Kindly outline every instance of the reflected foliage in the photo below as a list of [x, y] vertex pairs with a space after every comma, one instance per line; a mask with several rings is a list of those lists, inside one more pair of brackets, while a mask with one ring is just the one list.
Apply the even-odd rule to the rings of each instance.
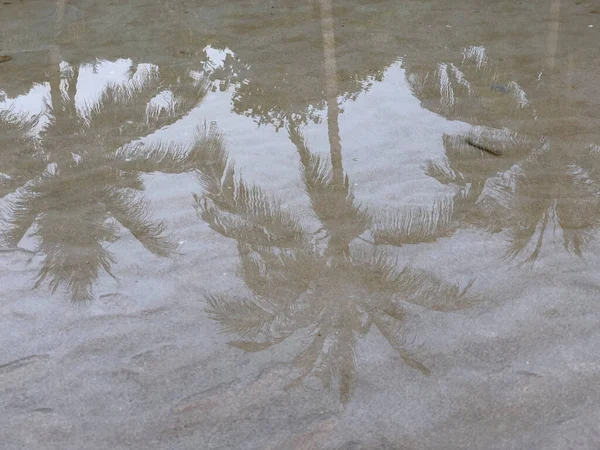
[[28, 117], [14, 113], [10, 110], [0, 111], [0, 144], [2, 148], [0, 155], [0, 198], [14, 191], [29, 180], [43, 169], [44, 165], [39, 156], [39, 150], [36, 145], [36, 140], [34, 136], [34, 130], [39, 121], [39, 117]]
[[[580, 257], [590, 241], [600, 219], [600, 200], [598, 187], [598, 146], [593, 143], [594, 134], [585, 129], [586, 120], [576, 120], [560, 104], [569, 104], [565, 90], [558, 89], [556, 98], [543, 97], [530, 81], [532, 96], [505, 72], [500, 63], [492, 60], [483, 47], [468, 47], [463, 50], [461, 63], [437, 63], [435, 69], [410, 63], [407, 77], [413, 91], [426, 107], [451, 118], [461, 119], [476, 124], [468, 135], [444, 136], [445, 160], [428, 163], [427, 173], [443, 184], [454, 186], [456, 193], [454, 201], [455, 218], [461, 222], [493, 232], [505, 232], [508, 240], [507, 259], [516, 259], [522, 264], [532, 266], [540, 255], [545, 239], [560, 230], [563, 248]], [[589, 136], [590, 140], [568, 137], [576, 135]], [[559, 115], [566, 115], [567, 120], [560, 119]]]
[[[128, 80], [121, 84], [111, 84], [105, 87], [98, 99], [82, 106], [75, 103], [78, 68], [69, 66], [51, 84], [51, 97], [44, 114], [48, 124], [37, 134], [32, 131], [39, 118], [27, 119], [3, 112], [0, 126], [9, 131], [3, 141], [2, 166], [9, 170], [3, 174], [2, 193], [4, 197], [3, 226], [0, 241], [3, 247], [15, 247], [30, 230], [37, 239], [37, 251], [44, 257], [35, 287], [47, 283], [53, 292], [63, 284], [73, 301], [91, 299], [93, 285], [102, 270], [112, 276], [111, 268], [116, 258], [108, 247], [120, 238], [120, 227], [127, 229], [149, 252], [162, 257], [170, 255], [176, 248], [175, 243], [168, 235], [165, 223], [152, 217], [149, 203], [143, 195], [144, 186], [141, 175], [149, 172], [180, 173], [192, 170], [197, 166], [196, 153], [185, 147], [140, 139], [180, 119], [202, 100], [207, 88], [206, 80], [196, 81], [187, 74], [141, 66], [132, 69]], [[193, 146], [210, 145], [206, 136], [200, 136]]]
[[[230, 49], [232, 53], [226, 56], [223, 66], [214, 71], [212, 77], [219, 82], [220, 89], [233, 89], [233, 112], [254, 118], [258, 124], [271, 124], [282, 130], [291, 119], [296, 123], [319, 122], [326, 103], [321, 14], [320, 2], [291, 2], [286, 0], [262, 4], [249, 0], [244, 0], [232, 5], [212, 5], [210, 11], [215, 32], [208, 34], [207, 38], [215, 48]], [[370, 89], [374, 82], [382, 80], [384, 71], [396, 61], [399, 38], [390, 32], [396, 28], [400, 15], [390, 0], [382, 0], [376, 8], [368, 8], [359, 3], [332, 3], [336, 44], [345, 50], [336, 56], [337, 76], [337, 95], [340, 102], [356, 99], [358, 95]]]
[[[302, 336], [304, 347], [293, 361], [299, 376], [288, 385], [295, 386], [311, 374], [320, 378], [327, 387], [338, 389], [342, 403], [350, 402], [356, 373], [356, 345], [374, 326], [409, 366], [427, 375], [430, 371], [412, 352], [402, 325], [406, 318], [404, 305], [409, 302], [431, 310], [448, 311], [469, 307], [475, 299], [467, 293], [470, 284], [465, 287], [443, 281], [431, 273], [408, 266], [400, 268], [392, 249], [378, 244], [399, 246], [431, 241], [435, 235], [443, 235], [436, 227], [445, 225], [438, 217], [440, 207], [397, 215], [397, 221], [376, 217], [355, 201], [347, 175], [329, 161], [308, 148], [298, 128], [291, 126], [287, 130], [298, 151], [305, 191], [310, 200], [311, 208], [321, 227], [316, 233], [309, 232], [299, 218], [285, 209], [278, 200], [258, 186], [249, 184], [236, 172], [223, 144], [204, 159], [213, 163], [199, 168], [197, 172], [204, 194], [195, 196], [196, 209], [200, 218], [219, 234], [236, 241], [240, 260], [240, 272], [251, 295], [241, 297], [222, 294], [206, 295], [207, 312], [233, 340], [230, 345], [248, 352], [262, 351], [281, 343], [292, 335]], [[362, 238], [370, 229], [377, 240], [373, 244]]]

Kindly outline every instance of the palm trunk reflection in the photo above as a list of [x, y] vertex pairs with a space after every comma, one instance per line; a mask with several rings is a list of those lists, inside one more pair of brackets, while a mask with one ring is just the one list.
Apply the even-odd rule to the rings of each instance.
[[327, 107], [327, 118], [331, 160], [333, 169], [333, 182], [337, 184], [343, 184], [343, 170], [341, 148], [341, 142], [339, 132], [339, 107], [337, 99], [337, 68], [335, 52], [335, 34], [331, 0], [320, 0], [321, 18], [321, 25], [323, 38], [324, 70], [325, 84]]

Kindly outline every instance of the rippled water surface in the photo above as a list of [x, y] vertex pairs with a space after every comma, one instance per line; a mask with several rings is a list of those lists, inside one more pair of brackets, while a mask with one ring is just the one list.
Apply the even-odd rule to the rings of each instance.
[[0, 5], [0, 443], [1, 449], [600, 449], [600, 246], [600, 3], [594, 0], [483, 1], [301, 0], [177, 1], [10, 0]]

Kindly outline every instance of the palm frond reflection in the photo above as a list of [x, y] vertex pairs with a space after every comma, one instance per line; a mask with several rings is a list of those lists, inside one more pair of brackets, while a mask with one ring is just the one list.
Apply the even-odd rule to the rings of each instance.
[[[472, 282], [464, 287], [443, 281], [431, 273], [407, 266], [400, 269], [397, 259], [380, 245], [400, 246], [432, 241], [451, 232], [448, 205], [440, 202], [433, 208], [386, 217], [375, 217], [355, 201], [348, 176], [336, 177], [331, 162], [310, 150], [299, 130], [291, 123], [288, 132], [298, 151], [304, 188], [315, 216], [326, 239], [317, 237], [302, 227], [300, 219], [281, 207], [279, 201], [257, 185], [249, 185], [238, 174], [223, 145], [214, 156], [218, 164], [198, 169], [198, 178], [204, 189], [203, 195], [194, 195], [198, 216], [216, 232], [237, 242], [241, 274], [249, 292], [248, 296], [206, 295], [206, 313], [220, 324], [222, 331], [232, 336], [231, 346], [250, 352], [263, 351], [281, 343], [294, 334], [304, 334], [306, 344], [293, 362], [300, 375], [287, 386], [296, 386], [311, 374], [320, 378], [325, 386], [336, 389], [343, 404], [351, 401], [356, 369], [356, 343], [375, 327], [409, 367], [428, 375], [429, 369], [414, 355], [402, 325], [406, 318], [404, 304], [410, 303], [435, 311], [452, 311], [473, 305], [475, 298], [467, 294]], [[376, 239], [375, 246], [359, 239], [368, 230]]]
[[[6, 183], [1, 183], [3, 196], [10, 193], [2, 212], [4, 225], [0, 237], [3, 246], [16, 247], [30, 229], [38, 243], [37, 251], [44, 256], [35, 286], [47, 284], [53, 292], [63, 285], [74, 301], [93, 299], [92, 288], [102, 271], [111, 276], [116, 256], [107, 248], [120, 238], [119, 227], [127, 229], [150, 253], [162, 257], [171, 255], [176, 248], [175, 242], [169, 235], [165, 222], [152, 217], [150, 202], [143, 195], [144, 186], [142, 175], [150, 172], [181, 173], [190, 171], [203, 163], [197, 156], [218, 144], [218, 136], [200, 130], [197, 140], [189, 147], [141, 139], [187, 115], [204, 97], [207, 87], [206, 79], [196, 80], [186, 75], [156, 68], [145, 68], [140, 65], [123, 84], [108, 84], [95, 101], [83, 105], [75, 102], [79, 68], [70, 66], [55, 75], [50, 84], [51, 99], [46, 105], [46, 124], [36, 138], [30, 133], [39, 118], [25, 119], [3, 112], [0, 116], [0, 126], [10, 131], [3, 157], [11, 159], [2, 166], [10, 168]], [[19, 164], [10, 162], [17, 157]]]
[[[441, 183], [455, 187], [454, 210], [462, 223], [493, 232], [504, 231], [508, 242], [505, 257], [510, 260], [517, 260], [519, 265], [532, 267], [553, 235], [560, 232], [563, 249], [580, 257], [590, 242], [599, 223], [600, 199], [597, 182], [599, 170], [597, 148], [587, 138], [597, 137], [597, 132], [590, 132], [587, 121], [577, 119], [577, 111], [566, 112], [562, 106], [571, 104], [566, 97], [569, 89], [558, 89], [550, 95], [540, 89], [539, 79], [530, 80], [536, 83], [529, 89], [508, 76], [500, 63], [494, 60], [483, 47], [465, 47], [460, 61], [431, 64], [407, 63], [409, 84], [424, 106], [449, 118], [464, 120], [475, 125], [467, 135], [444, 136], [445, 160], [428, 162], [427, 173]], [[555, 74], [559, 88], [568, 81]]]

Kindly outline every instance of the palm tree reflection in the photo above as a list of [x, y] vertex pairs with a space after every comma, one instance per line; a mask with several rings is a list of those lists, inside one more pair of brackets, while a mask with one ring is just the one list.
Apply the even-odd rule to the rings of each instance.
[[[39, 286], [46, 282], [53, 291], [64, 284], [74, 301], [92, 299], [92, 287], [102, 269], [112, 277], [111, 266], [116, 260], [107, 247], [119, 238], [119, 224], [127, 229], [149, 251], [158, 256], [167, 256], [175, 250], [175, 243], [167, 236], [165, 223], [151, 217], [148, 201], [143, 196], [142, 173], [157, 171], [179, 173], [191, 170], [195, 166], [194, 155], [185, 147], [143, 143], [139, 139], [181, 118], [200, 102], [206, 91], [206, 83], [155, 69], [133, 71], [125, 84], [107, 86], [97, 101], [82, 108], [74, 104], [77, 68], [71, 68], [51, 81], [51, 104], [47, 105], [48, 124], [36, 140], [30, 133], [34, 120], [27, 121], [6, 113], [1, 116], [3, 127], [12, 130], [9, 142], [5, 141], [8, 151], [3, 153], [3, 167], [9, 167], [8, 180], [2, 184], [2, 195], [11, 194], [3, 215], [6, 224], [0, 236], [2, 246], [15, 247], [32, 227], [39, 243], [37, 250], [45, 256], [35, 286]], [[162, 96], [163, 104], [155, 101]]]
[[598, 188], [598, 155], [593, 146], [586, 147], [583, 143], [562, 143], [556, 139], [550, 145], [547, 151], [527, 160], [504, 177], [495, 178], [490, 184], [498, 194], [485, 203], [487, 214], [501, 215], [500, 211], [504, 212], [503, 227], [509, 231], [509, 247], [506, 254], [508, 258], [515, 258], [529, 251], [529, 255], [524, 259], [524, 263], [531, 265], [538, 258], [551, 225], [562, 230], [562, 243], [565, 250], [580, 257], [587, 246], [600, 222], [600, 192]]
[[[517, 82], [504, 77], [499, 65], [490, 59], [482, 47], [464, 48], [462, 63], [438, 63], [436, 71], [420, 69], [407, 75], [413, 91], [427, 107], [453, 119], [465, 120], [476, 125], [468, 136], [444, 136], [445, 161], [428, 163], [427, 173], [442, 183], [454, 186], [456, 190], [455, 205], [456, 220], [495, 232], [506, 230], [509, 242], [506, 258], [521, 258], [521, 263], [532, 265], [540, 255], [546, 235], [558, 227], [562, 232], [563, 248], [580, 257], [600, 221], [600, 199], [597, 187], [599, 170], [598, 147], [578, 136], [590, 135], [584, 121], [573, 119], [581, 112], [571, 110], [563, 80], [558, 80], [552, 97], [540, 95], [534, 89], [531, 97]], [[470, 145], [474, 141], [481, 149]], [[496, 153], [485, 152], [486, 148]]]
[[[408, 365], [426, 374], [430, 371], [409, 350], [402, 327], [405, 316], [402, 304], [406, 302], [442, 312], [471, 306], [473, 299], [467, 295], [467, 289], [445, 282], [428, 272], [408, 267], [398, 270], [396, 259], [388, 251], [359, 239], [369, 229], [375, 237], [387, 233], [397, 239], [391, 245], [425, 242], [430, 236], [421, 221], [432, 223], [429, 232], [436, 232], [432, 213], [416, 215], [393, 228], [384, 229], [383, 222], [373, 217], [355, 201], [347, 175], [337, 178], [330, 162], [309, 150], [297, 128], [290, 124], [288, 132], [299, 153], [305, 189], [313, 211], [322, 228], [314, 235], [301, 226], [299, 218], [286, 211], [277, 200], [258, 186], [248, 184], [237, 175], [223, 144], [206, 152], [203, 160], [207, 162], [197, 172], [205, 194], [194, 196], [198, 215], [216, 232], [237, 242], [243, 279], [252, 295], [243, 297], [214, 294], [206, 296], [208, 314], [221, 325], [223, 331], [234, 336], [231, 345], [249, 352], [262, 351], [280, 343], [295, 333], [307, 333], [307, 345], [293, 361], [300, 374], [289, 386], [294, 386], [310, 374], [316, 374], [328, 387], [337, 386], [342, 403], [350, 402], [356, 369], [355, 347], [358, 339], [365, 336], [374, 325]], [[214, 126], [210, 132], [217, 135]]]

